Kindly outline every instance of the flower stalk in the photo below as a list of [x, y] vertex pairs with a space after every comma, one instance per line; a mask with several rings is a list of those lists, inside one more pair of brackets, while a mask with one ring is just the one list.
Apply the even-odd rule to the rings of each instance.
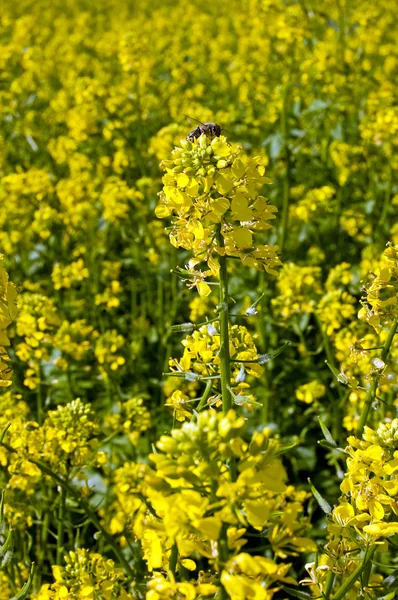
[[[229, 349], [229, 320], [228, 297], [228, 280], [226, 256], [222, 254], [219, 259], [220, 265], [220, 276], [219, 311], [220, 333], [220, 359], [222, 406], [225, 414], [231, 407], [231, 394], [229, 390], [231, 379], [230, 354]], [[217, 227], [217, 241], [221, 249], [224, 249], [224, 239], [221, 232], [221, 223]]]

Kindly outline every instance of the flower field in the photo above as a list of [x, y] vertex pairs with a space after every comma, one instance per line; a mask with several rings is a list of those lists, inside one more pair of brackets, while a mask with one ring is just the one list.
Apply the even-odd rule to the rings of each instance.
[[312, 600], [392, 600], [398, 596], [398, 235], [398, 3], [394, 0], [204, 0], [200, 3], [163, 0], [21, 0], [3, 3], [0, 21], [0, 600]]

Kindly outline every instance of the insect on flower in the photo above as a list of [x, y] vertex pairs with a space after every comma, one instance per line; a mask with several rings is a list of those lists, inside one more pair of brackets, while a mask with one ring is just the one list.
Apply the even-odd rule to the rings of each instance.
[[220, 137], [222, 129], [217, 123], [209, 122], [203, 123], [194, 119], [193, 120], [197, 121], [200, 125], [194, 129], [188, 134], [187, 139], [192, 142], [202, 134], [204, 134], [209, 137]]

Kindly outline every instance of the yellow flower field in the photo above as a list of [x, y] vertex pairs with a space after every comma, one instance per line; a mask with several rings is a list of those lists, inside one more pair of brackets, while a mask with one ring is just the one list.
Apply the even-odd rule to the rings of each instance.
[[0, 600], [289, 600], [394, 599], [398, 592], [398, 204], [398, 2], [382, 0], [204, 0], [200, 3], [159, 0], [23, 0], [4, 2], [0, 14]]

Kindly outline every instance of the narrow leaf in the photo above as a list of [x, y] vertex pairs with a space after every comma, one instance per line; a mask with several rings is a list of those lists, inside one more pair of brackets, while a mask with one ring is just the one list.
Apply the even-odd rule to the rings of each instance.
[[331, 506], [329, 504], [321, 495], [316, 489], [313, 485], [309, 477], [308, 480], [310, 487], [311, 491], [318, 503], [320, 507], [325, 513], [326, 514], [330, 514], [332, 510]]
[[34, 569], [34, 563], [32, 563], [32, 564], [28, 580], [24, 585], [18, 594], [12, 598], [10, 599], [13, 600], [27, 600], [29, 596], [31, 586], [33, 581]]
[[298, 598], [302, 600], [314, 600], [313, 596], [305, 592], [300, 591], [286, 586], [281, 586], [284, 591], [288, 593], [292, 596]]
[[330, 432], [319, 416], [318, 419], [323, 434], [326, 441], [332, 446], [337, 447], [337, 444], [334, 439]]
[[7, 552], [11, 550], [13, 546], [13, 539], [12, 530], [10, 529], [8, 533], [7, 537], [4, 543], [0, 548], [0, 557], [4, 556]]
[[5, 435], [10, 427], [11, 426], [11, 422], [9, 422], [3, 430], [0, 435], [0, 446], [3, 442], [3, 438], [4, 440]]
[[267, 354], [259, 355], [257, 362], [260, 364], [265, 364], [279, 355], [289, 346], [291, 342], [287, 341], [280, 347], [274, 351], [271, 352]]

